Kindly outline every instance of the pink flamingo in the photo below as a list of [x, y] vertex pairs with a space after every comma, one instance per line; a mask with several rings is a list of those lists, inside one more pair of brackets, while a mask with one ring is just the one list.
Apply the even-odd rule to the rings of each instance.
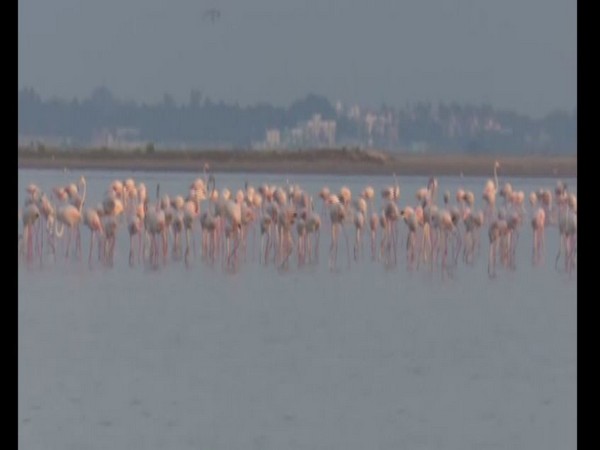
[[186, 248], [184, 258], [186, 265], [189, 265], [190, 243], [190, 234], [194, 240], [193, 246], [194, 250], [194, 258], [195, 256], [195, 239], [193, 233], [193, 227], [194, 221], [198, 214], [194, 201], [189, 200], [184, 203], [183, 210], [183, 224], [185, 232], [186, 240]]
[[294, 246], [291, 232], [292, 226], [295, 222], [297, 218], [297, 212], [294, 207], [290, 205], [280, 209], [278, 218], [279, 230], [279, 240], [280, 250], [279, 249], [280, 260], [279, 258], [280, 268], [286, 268], [290, 254], [291, 255]]
[[570, 207], [559, 215], [558, 222], [560, 237], [559, 250], [555, 262], [555, 267], [558, 268], [558, 263], [564, 248], [565, 271], [570, 275], [574, 267], [575, 263], [576, 234], [577, 232], [577, 215], [573, 209]]
[[302, 266], [306, 261], [306, 234], [307, 236], [306, 227], [306, 223], [305, 219], [306, 217], [306, 213], [304, 210], [296, 222], [296, 228], [298, 237], [297, 244], [297, 248], [298, 266]]
[[266, 266], [268, 263], [268, 257], [269, 251], [271, 244], [271, 235], [272, 215], [264, 213], [260, 220], [261, 244], [261, 250], [259, 254], [259, 263], [261, 262], [261, 258], [264, 240], [266, 239], [266, 243], [264, 245], [264, 257], [263, 261]]
[[38, 220], [40, 216], [39, 210], [35, 203], [31, 203], [24, 208], [22, 214], [22, 218], [24, 229], [24, 238], [26, 250], [26, 260], [30, 263], [33, 259], [33, 228], [35, 224]]
[[[63, 227], [66, 226], [69, 228], [69, 235], [68, 237], [65, 258], [68, 258], [69, 254], [69, 250], [73, 232], [76, 232], [76, 252], [79, 258], [81, 254], [81, 239], [79, 225], [82, 218], [82, 208], [85, 200], [86, 192], [86, 182], [84, 177], [82, 176], [79, 183], [83, 185], [83, 195], [77, 203], [80, 205], [77, 207], [71, 204], [64, 204], [59, 207], [57, 211], [57, 219]], [[62, 231], [55, 234], [59, 237], [62, 237]]]
[[144, 225], [151, 237], [150, 252], [150, 262], [154, 267], [158, 267], [158, 247], [157, 236], [161, 234], [162, 240], [162, 246], [163, 262], [166, 263], [167, 257], [168, 246], [166, 234], [168, 230], [166, 225], [165, 212], [161, 208], [159, 192], [160, 192], [160, 185], [157, 185], [156, 196], [157, 198], [155, 208], [150, 208], [146, 211], [144, 219]]
[[391, 257], [390, 253], [393, 249], [393, 263], [396, 264], [397, 262], [397, 245], [396, 224], [400, 216], [400, 212], [398, 207], [396, 203], [392, 201], [388, 201], [384, 207], [384, 212], [386, 219], [387, 228], [386, 228], [385, 232], [388, 236], [387, 240], [387, 244], [388, 264]]
[[330, 206], [331, 238], [332, 236], [329, 255], [329, 266], [331, 271], [336, 267], [337, 261], [338, 239], [339, 229], [341, 229], [344, 234], [348, 256], [348, 266], [350, 266], [350, 254], [348, 238], [344, 224], [347, 217], [347, 211], [343, 204], [337, 200], [337, 196], [330, 196], [329, 202]]
[[545, 230], [546, 216], [545, 212], [543, 208], [539, 207], [535, 212], [533, 217], [531, 221], [531, 225], [533, 230], [533, 240], [532, 263], [534, 266], [540, 264], [543, 260], [544, 250]]
[[200, 221], [202, 232], [202, 255], [203, 259], [208, 258], [214, 264], [216, 251], [218, 247], [217, 238], [218, 219], [208, 211], [203, 211], [200, 216]]
[[498, 190], [498, 183], [497, 170], [500, 166], [499, 162], [495, 160], [494, 167], [494, 180], [487, 180], [482, 197], [487, 204], [485, 212], [485, 218], [486, 222], [490, 222], [495, 214], [496, 195]]
[[309, 254], [309, 261], [312, 261], [311, 250], [311, 236], [315, 234], [314, 257], [314, 262], [318, 261], [319, 238], [320, 236], [321, 220], [320, 216], [315, 212], [311, 209], [307, 214], [306, 220], [307, 246], [307, 250]]
[[92, 253], [94, 238], [95, 235], [98, 235], [98, 239], [100, 239], [103, 232], [103, 228], [101, 220], [99, 214], [95, 208], [86, 208], [83, 216], [83, 220], [84, 224], [90, 229], [90, 243], [88, 260], [88, 264], [91, 269], [92, 263]]
[[416, 235], [418, 228], [418, 219], [416, 214], [412, 207], [408, 206], [401, 211], [401, 215], [404, 221], [407, 226], [409, 231], [407, 237], [407, 263], [409, 268], [413, 267], [415, 260], [416, 251], [415, 249]]
[[[225, 232], [226, 240], [226, 245], [228, 253], [226, 263], [228, 268], [234, 269], [237, 267], [238, 259], [238, 249], [240, 244], [241, 236], [242, 219], [241, 210], [241, 205], [233, 200], [226, 200], [222, 212], [226, 222]], [[231, 252], [229, 252], [230, 243], [233, 238], [233, 243]]]
[[508, 226], [506, 220], [500, 219], [494, 219], [490, 225], [488, 231], [488, 235], [490, 243], [489, 251], [488, 266], [488, 275], [493, 279], [496, 275], [496, 257], [499, 245], [502, 238], [507, 234], [508, 230]]
[[373, 212], [369, 220], [371, 249], [371, 258], [374, 262], [376, 258], [376, 236], [377, 230], [379, 223], [379, 217], [377, 213]]
[[129, 236], [130, 243], [129, 258], [129, 265], [133, 266], [135, 262], [134, 244], [133, 243], [134, 237], [137, 236], [138, 238], [138, 244], [137, 248], [138, 254], [138, 262], [142, 252], [141, 242], [143, 229], [143, 218], [145, 214], [142, 205], [137, 205], [136, 209], [128, 215], [127, 222], [127, 228]]

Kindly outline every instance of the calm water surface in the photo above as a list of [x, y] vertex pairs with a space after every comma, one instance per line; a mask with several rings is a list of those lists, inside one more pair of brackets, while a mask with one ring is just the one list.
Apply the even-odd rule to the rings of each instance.
[[[389, 269], [365, 259], [346, 266], [344, 243], [340, 240], [339, 271], [327, 270], [328, 229], [322, 230], [320, 264], [297, 268], [294, 260], [286, 273], [249, 259], [236, 274], [225, 273], [218, 263], [213, 268], [196, 259], [188, 269], [179, 261], [156, 270], [128, 266], [128, 234], [122, 225], [113, 268], [87, 267], [86, 258], [90, 231], [82, 227], [83, 262], [47, 259], [42, 267], [19, 265], [19, 446], [24, 449], [176, 449], [499, 449], [576, 449], [577, 279], [553, 268], [558, 245], [558, 229], [546, 228], [546, 265], [531, 267], [532, 232], [527, 220], [521, 230], [515, 272], [499, 268], [497, 279], [487, 277], [487, 231], [482, 229], [482, 251], [472, 268], [461, 264], [443, 281], [438, 270], [407, 271], [404, 250], [400, 250], [397, 267]], [[19, 206], [23, 205], [27, 183], [34, 182], [47, 192], [56, 185], [74, 182], [84, 173], [88, 184], [87, 205], [98, 203], [111, 180], [131, 176], [147, 185], [151, 199], [158, 181], [163, 193], [186, 195], [193, 173], [64, 172], [19, 170]], [[330, 177], [305, 175], [287, 177], [315, 195], [326, 184], [334, 191], [347, 184], [356, 195], [367, 183], [379, 190], [394, 181], [391, 177]], [[286, 176], [217, 174], [217, 187], [243, 188], [245, 180], [257, 187], [262, 182], [285, 183]], [[440, 178], [440, 196], [447, 189], [454, 193], [458, 186], [475, 191], [479, 207], [485, 178]], [[414, 204], [414, 192], [428, 181], [423, 177], [400, 177], [401, 205]], [[526, 193], [539, 187], [554, 188], [555, 179], [499, 179]], [[566, 180], [570, 190], [576, 193], [576, 180]]]

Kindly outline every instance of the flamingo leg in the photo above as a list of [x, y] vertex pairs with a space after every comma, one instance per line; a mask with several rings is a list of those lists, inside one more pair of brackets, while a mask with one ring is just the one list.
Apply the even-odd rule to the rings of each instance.
[[456, 231], [456, 235], [455, 244], [456, 245], [454, 255], [454, 265], [457, 265], [460, 252], [462, 245], [462, 241], [461, 236], [459, 231]]
[[272, 242], [270, 230], [267, 230], [266, 235], [266, 240], [264, 256], [264, 262], [265, 266], [268, 264], [270, 247], [272, 246]]
[[555, 264], [555, 268], [558, 269], [558, 264], [560, 256], [562, 252], [563, 246], [563, 236], [561, 233], [560, 238], [560, 240], [558, 253], [556, 257]]
[[396, 223], [397, 222], [393, 221], [390, 226], [392, 235], [393, 248], [394, 256], [394, 264], [397, 264], [397, 238], [398, 238], [396, 230]]
[[39, 229], [38, 231], [40, 235], [40, 247], [39, 251], [40, 261], [40, 266], [42, 265], [43, 261], [43, 245], [44, 237], [45, 223], [45, 219], [42, 217], [40, 220]]
[[186, 245], [185, 253], [184, 257], [184, 261], [186, 265], [186, 267], [189, 267], [189, 263], [190, 245], [190, 237], [191, 229], [190, 229], [186, 227], [185, 231]]
[[569, 275], [570, 273], [570, 256], [571, 250], [570, 251], [571, 244], [569, 236], [565, 236], [565, 270]]
[[130, 267], [133, 267], [134, 263], [134, 259], [133, 242], [133, 234], [130, 233], [130, 242], [129, 259], [129, 263]]
[[373, 229], [371, 232], [371, 260], [374, 261], [375, 261], [376, 253], [376, 243], [375, 245], [376, 237], [376, 233]]
[[331, 234], [332, 238], [330, 247], [329, 258], [329, 265], [331, 271], [335, 266], [335, 262], [337, 258], [337, 233], [336, 224], [332, 222], [332, 229]]
[[533, 240], [532, 261], [532, 265], [536, 265], [537, 264], [538, 256], [538, 230], [534, 229], [533, 236]]
[[540, 255], [540, 259], [543, 263], [543, 261], [545, 257], [545, 233], [543, 227], [540, 231], [540, 240], [539, 247]]
[[519, 237], [519, 232], [515, 228], [514, 233], [513, 246], [511, 250], [511, 265], [513, 269], [516, 269], [516, 250], [517, 244]]
[[70, 226], [69, 230], [66, 249], [65, 259], [68, 259], [69, 255], [69, 251], [71, 239], [71, 238], [73, 230]]
[[416, 268], [418, 271], [420, 264], [422, 260], [425, 262], [427, 261], [427, 253], [425, 243], [427, 238], [428, 243], [430, 241], [428, 237], [429, 235], [429, 225], [430, 224], [426, 223], [423, 225], [422, 238], [420, 247], [420, 251], [417, 260], [417, 264]]
[[26, 225], [24, 229], [24, 234], [26, 245], [25, 244], [26, 250], [26, 261], [29, 263], [32, 257], [33, 250], [32, 246], [31, 227], [30, 225]]
[[318, 262], [319, 246], [320, 230], [319, 228], [316, 232], [315, 248], [314, 252], [315, 258], [315, 262]]
[[163, 264], [165, 264], [165, 266], [167, 262], [168, 248], [168, 236], [169, 238], [168, 230], [164, 230], [162, 234], [163, 244], [163, 250], [162, 254], [163, 258]]
[[112, 267], [113, 267], [114, 263], [114, 250], [116, 242], [116, 236], [112, 236], [110, 240], [110, 255], [109, 266]]
[[492, 242], [491, 241], [489, 250], [488, 269], [488, 274], [491, 278], [495, 277], [495, 257], [494, 242]]
[[349, 268], [351, 264], [350, 249], [348, 236], [345, 228], [342, 224], [341, 226], [344, 234], [346, 244], [347, 254], [348, 266]]
[[93, 230], [91, 230], [90, 237], [90, 243], [88, 260], [88, 264], [89, 268], [92, 268], [92, 258], [93, 248], [94, 234], [95, 234]]

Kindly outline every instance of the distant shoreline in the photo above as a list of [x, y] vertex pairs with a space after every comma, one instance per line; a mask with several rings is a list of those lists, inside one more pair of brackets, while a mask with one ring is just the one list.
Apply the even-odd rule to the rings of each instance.
[[503, 176], [524, 177], [577, 177], [577, 156], [499, 156], [466, 155], [392, 154], [375, 150], [343, 149], [312, 149], [293, 151], [275, 151], [200, 150], [196, 151], [164, 150], [150, 151], [87, 150], [83, 151], [35, 150], [18, 150], [18, 169], [154, 171], [202, 172], [205, 163], [209, 164], [210, 170], [216, 172], [238, 172], [304, 174], [389, 175], [394, 174], [404, 176], [487, 176], [492, 174], [494, 161], [498, 160], [501, 166], [499, 171]]

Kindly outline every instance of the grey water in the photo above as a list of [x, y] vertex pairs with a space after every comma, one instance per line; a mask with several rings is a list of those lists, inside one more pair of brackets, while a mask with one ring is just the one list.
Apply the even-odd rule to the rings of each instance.
[[[330, 271], [326, 262], [331, 237], [325, 225], [320, 238], [320, 263], [298, 267], [293, 259], [287, 272], [259, 265], [250, 242], [247, 259], [234, 274], [196, 258], [188, 268], [179, 260], [158, 269], [128, 265], [129, 239], [122, 225], [113, 268], [87, 265], [89, 230], [82, 226], [82, 260], [59, 258], [30, 266], [18, 262], [18, 436], [21, 449], [405, 449], [561, 449], [577, 447], [577, 278], [553, 267], [559, 240], [557, 227], [547, 227], [545, 264], [534, 268], [531, 263], [532, 233], [528, 218], [521, 227], [515, 271], [499, 267], [496, 279], [487, 275], [487, 230], [481, 229], [481, 252], [472, 267], [460, 263], [445, 279], [438, 269], [407, 270], [404, 246], [400, 246], [397, 265], [390, 268], [369, 259], [368, 235], [364, 237], [366, 257], [347, 266], [344, 240], [340, 240], [337, 271]], [[188, 173], [19, 170], [19, 208], [24, 204], [26, 186], [33, 181], [45, 191], [87, 177], [86, 205], [96, 205], [112, 180], [131, 177], [146, 184], [151, 199], [158, 182], [162, 193], [186, 195], [196, 174]], [[247, 182], [253, 185], [296, 183], [315, 196], [315, 209], [320, 210], [319, 189], [326, 184], [333, 192], [346, 184], [355, 195], [369, 183], [377, 191], [394, 182], [393, 177], [216, 174], [217, 189], [228, 187], [233, 193]], [[458, 187], [474, 190], [479, 208], [485, 178], [438, 177], [440, 197], [446, 189], [454, 193]], [[398, 177], [401, 190], [400, 205], [415, 204], [415, 191], [428, 183], [425, 177]], [[554, 189], [556, 179], [511, 179], [500, 176], [500, 184], [508, 182], [526, 194], [541, 187]], [[567, 179], [568, 189], [576, 193], [576, 179]], [[406, 228], [401, 224], [401, 239], [406, 240]]]

